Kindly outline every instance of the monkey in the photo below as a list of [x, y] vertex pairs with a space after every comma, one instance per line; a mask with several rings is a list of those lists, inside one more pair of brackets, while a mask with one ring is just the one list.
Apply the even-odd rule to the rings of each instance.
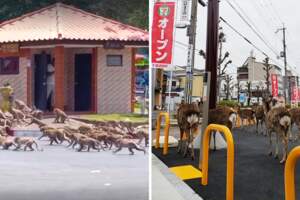
[[26, 116], [22, 111], [14, 108], [10, 108], [10, 113], [14, 116], [12, 117], [18, 121], [16, 122], [20, 122], [20, 120], [24, 122], [26, 122], [25, 120]]
[[69, 119], [66, 113], [60, 109], [59, 108], [55, 108], [53, 112], [54, 112], [55, 116], [54, 124], [55, 123], [65, 123], [66, 120], [70, 120]]
[[88, 136], [82, 134], [77, 132], [72, 133], [67, 131], [66, 130], [66, 135], [69, 139], [70, 142], [68, 146], [66, 147], [68, 147], [72, 146], [73, 150], [78, 143], [79, 139], [80, 138], [88, 138]]
[[92, 131], [92, 128], [90, 126], [86, 125], [81, 125], [78, 129], [80, 133], [85, 134], [86, 134], [91, 131]]
[[3, 113], [1, 109], [0, 110], [0, 119], [7, 119], [7, 116]]
[[39, 128], [44, 127], [42, 126], [47, 126], [47, 124], [38, 119], [34, 117], [31, 117], [31, 122], [30, 122], [26, 125], [28, 126], [32, 124], [37, 124]]
[[39, 120], [43, 119], [43, 112], [40, 110], [34, 110], [30, 112], [30, 115], [35, 118]]
[[39, 148], [37, 143], [33, 138], [29, 137], [15, 137], [13, 141], [16, 146], [15, 151], [19, 150], [22, 146], [23, 144], [24, 146], [24, 151], [26, 151], [28, 147], [31, 151], [34, 151], [34, 149], [32, 145], [35, 144], [36, 150], [41, 151], [43, 151], [42, 147], [41, 149]]
[[54, 130], [56, 129], [47, 125], [45, 125], [40, 127], [40, 131], [42, 132], [42, 135], [37, 139], [40, 140], [44, 137], [49, 137], [49, 136], [48, 132], [45, 131], [51, 129], [49, 130]]
[[[49, 137], [50, 141], [50, 145], [54, 144], [52, 143], [55, 142], [58, 144], [61, 144], [65, 141], [69, 142], [70, 144], [70, 141], [66, 136], [63, 130], [61, 130], [53, 128], [47, 128], [49, 129], [45, 129], [42, 136], [40, 138], [45, 136]], [[58, 143], [58, 139], [61, 142], [59, 143]]]
[[24, 112], [24, 113], [28, 113], [32, 112], [32, 109], [27, 106], [23, 101], [19, 100], [16, 100], [14, 101], [15, 105], [16, 109], [17, 109]]
[[3, 148], [3, 150], [8, 150], [11, 146], [15, 146], [16, 148], [16, 145], [14, 143], [13, 139], [14, 139], [13, 137], [9, 137], [6, 135], [7, 136], [3, 135], [0, 135], [0, 144]]
[[140, 150], [138, 151], [143, 151], [145, 155], [146, 153], [145, 149], [140, 148], [135, 142], [129, 139], [125, 139], [121, 138], [116, 141], [118, 149], [113, 152], [114, 153], [116, 153], [122, 150], [122, 148], [128, 148], [128, 151], [129, 149], [131, 155], [133, 155], [134, 154], [133, 149]]
[[[87, 150], [89, 153], [90, 149], [90, 148], [100, 151], [100, 149], [101, 148], [103, 151], [104, 149], [100, 143], [100, 142], [95, 139], [88, 137], [79, 137], [78, 142], [79, 146], [80, 145], [79, 149], [77, 149], [78, 152], [82, 151], [82, 149], [86, 146], [87, 146]], [[99, 145], [100, 147], [99, 149]]]

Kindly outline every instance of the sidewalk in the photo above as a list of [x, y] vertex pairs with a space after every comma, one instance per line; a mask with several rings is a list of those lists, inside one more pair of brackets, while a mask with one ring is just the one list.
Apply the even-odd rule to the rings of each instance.
[[170, 171], [167, 166], [160, 161], [156, 156], [152, 154], [152, 199], [155, 200], [164, 200], [168, 199], [177, 200], [204, 200], [196, 194], [191, 188], [178, 178], [172, 173]]

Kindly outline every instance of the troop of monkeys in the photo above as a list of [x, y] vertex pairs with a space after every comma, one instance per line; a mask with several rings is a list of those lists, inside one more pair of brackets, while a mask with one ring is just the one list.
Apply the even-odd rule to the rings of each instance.
[[[114, 121], [104, 122], [100, 122], [96, 125], [83, 125], [76, 129], [69, 126], [65, 126], [61, 128], [56, 128], [46, 124], [41, 121], [43, 115], [42, 111], [31, 109], [22, 101], [16, 100], [14, 107], [10, 109], [9, 113], [4, 113], [0, 111], [0, 130], [0, 145], [6, 150], [13, 146], [18, 150], [22, 147], [25, 152], [28, 149], [32, 151], [36, 148], [37, 150], [42, 151], [39, 147], [35, 139], [31, 137], [11, 137], [7, 131], [7, 127], [11, 128], [14, 122], [23, 122], [29, 125], [34, 123], [38, 125], [42, 134], [38, 139], [40, 139], [47, 137], [49, 140], [51, 146], [53, 143], [60, 144], [67, 141], [69, 147], [75, 148], [78, 146], [77, 151], [81, 151], [85, 150], [89, 151], [93, 149], [98, 151], [107, 149], [111, 150], [113, 146], [116, 147], [115, 153], [122, 150], [122, 148], [127, 148], [131, 154], [134, 154], [134, 149], [146, 153], [145, 149], [139, 146], [144, 139], [146, 147], [148, 144], [148, 125], [142, 125], [135, 127], [129, 122], [118, 122]], [[54, 123], [64, 123], [70, 119], [65, 112], [57, 108], [55, 108], [53, 112], [55, 116]]]
[[[281, 140], [282, 146], [282, 151], [283, 155], [280, 163], [284, 163], [287, 158], [288, 146], [289, 140], [297, 140], [300, 136], [300, 108], [293, 108], [289, 109], [279, 103], [269, 95], [267, 94], [263, 96], [263, 105], [258, 105], [248, 109], [235, 109], [225, 106], [217, 106], [217, 108], [209, 110], [208, 124], [212, 123], [217, 124], [226, 125], [230, 130], [236, 125], [237, 116], [240, 116], [243, 128], [243, 121], [247, 120], [248, 122], [253, 120], [256, 121], [256, 134], [258, 131], [259, 123], [261, 126], [261, 133], [269, 138], [269, 154], [270, 156], [274, 155], [274, 158], [277, 159], [279, 154], [279, 145]], [[183, 151], [184, 156], [187, 156], [189, 152], [192, 159], [194, 159], [193, 138], [193, 134], [197, 129], [202, 111], [203, 103], [196, 104], [196, 103], [189, 104], [181, 103], [177, 112], [177, 118], [180, 131], [180, 139], [178, 145], [178, 152]], [[299, 130], [299, 136], [293, 136], [291, 129], [294, 124], [296, 124]], [[273, 151], [272, 144], [272, 134], [275, 133], [275, 151]], [[215, 134], [213, 134], [214, 145], [214, 149], [216, 149]], [[183, 140], [184, 132], [187, 136], [187, 140]], [[265, 125], [265, 133], [263, 133], [263, 122]]]

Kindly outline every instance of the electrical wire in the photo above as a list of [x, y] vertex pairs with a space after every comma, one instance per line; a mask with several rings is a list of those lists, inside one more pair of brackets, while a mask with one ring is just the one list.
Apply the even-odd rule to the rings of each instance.
[[279, 55], [275, 49], [274, 51], [274, 48], [267, 42], [265, 41], [267, 41], [249, 22], [233, 4], [228, 0], [225, 1], [228, 3], [228, 4], [238, 15], [246, 24], [257, 36], [275, 55], [275, 56], [279, 56]]

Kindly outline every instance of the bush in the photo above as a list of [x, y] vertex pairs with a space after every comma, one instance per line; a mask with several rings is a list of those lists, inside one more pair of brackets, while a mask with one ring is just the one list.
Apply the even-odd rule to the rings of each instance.
[[232, 107], [232, 108], [236, 106], [238, 106], [238, 102], [237, 101], [227, 100], [223, 100], [219, 102], [218, 105]]

